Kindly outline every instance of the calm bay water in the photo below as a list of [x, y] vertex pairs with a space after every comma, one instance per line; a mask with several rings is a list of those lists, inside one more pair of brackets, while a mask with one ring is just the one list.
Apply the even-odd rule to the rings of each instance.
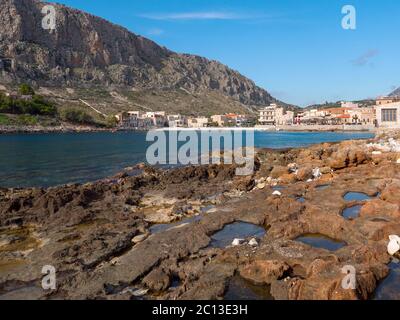
[[[0, 187], [23, 187], [40, 186], [45, 187], [69, 183], [94, 181], [114, 174], [129, 166], [145, 161], [146, 148], [152, 143], [146, 141], [146, 132], [99, 132], [95, 133], [36, 134], [22, 134], [0, 135]], [[370, 138], [374, 135], [370, 133], [312, 132], [255, 132], [255, 147], [277, 148], [300, 147], [323, 142], [332, 142], [344, 140]]]

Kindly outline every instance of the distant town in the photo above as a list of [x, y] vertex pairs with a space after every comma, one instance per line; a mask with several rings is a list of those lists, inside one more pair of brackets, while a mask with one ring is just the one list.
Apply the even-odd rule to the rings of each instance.
[[364, 100], [360, 102], [352, 102], [344, 101], [300, 108], [290, 110], [286, 106], [275, 103], [259, 109], [258, 113], [240, 114], [234, 113], [216, 114], [208, 116], [189, 116], [181, 114], [169, 114], [165, 111], [126, 111], [115, 114], [106, 114], [97, 109], [85, 100], [79, 99], [79, 107], [57, 107], [54, 103], [35, 93], [32, 87], [26, 84], [21, 84], [18, 90], [9, 92], [0, 88], [0, 125], [3, 130], [20, 126], [28, 127], [42, 124], [45, 120], [56, 128], [62, 123], [91, 126], [94, 128], [118, 130], [148, 130], [156, 128], [252, 128], [260, 130], [313, 131], [333, 131], [337, 130], [362, 131], [366, 130], [372, 131], [378, 128], [400, 128], [400, 96], [379, 97], [374, 100]]
[[253, 127], [261, 129], [288, 129], [301, 128], [317, 129], [347, 127], [353, 126], [352, 129], [396, 128], [400, 128], [400, 97], [378, 97], [374, 105], [366, 106], [353, 102], [341, 102], [341, 107], [330, 107], [324, 108], [308, 109], [302, 112], [286, 111], [284, 107], [277, 104], [272, 104], [259, 110], [258, 118], [253, 116], [231, 113], [220, 115], [213, 115], [209, 117], [190, 117], [179, 114], [168, 114], [164, 111], [151, 112], [137, 111], [129, 111], [120, 113], [115, 116], [117, 120], [119, 129], [139, 129], [161, 128], [165, 127], [176, 128], [238, 127]]

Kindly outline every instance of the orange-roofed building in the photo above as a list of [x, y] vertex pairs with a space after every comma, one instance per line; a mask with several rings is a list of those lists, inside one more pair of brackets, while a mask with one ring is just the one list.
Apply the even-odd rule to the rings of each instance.
[[343, 124], [353, 123], [352, 122], [352, 118], [350, 114], [340, 114], [335, 116], [336, 119], [340, 119], [340, 123]]

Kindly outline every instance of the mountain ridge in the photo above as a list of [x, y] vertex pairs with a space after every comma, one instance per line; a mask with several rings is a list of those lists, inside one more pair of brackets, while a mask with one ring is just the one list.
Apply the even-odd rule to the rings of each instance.
[[242, 104], [244, 109], [255, 111], [259, 107], [275, 102], [281, 103], [249, 79], [219, 62], [195, 55], [176, 53], [122, 27], [97, 16], [62, 5], [51, 3], [56, 9], [56, 29], [51, 32], [40, 27], [44, 16], [41, 12], [41, 8], [48, 3], [32, 0], [2, 0], [3, 4], [0, 9], [0, 27], [1, 31], [0, 59], [10, 60], [12, 67], [2, 72], [1, 82], [7, 84], [26, 81], [34, 85], [48, 87], [84, 87], [88, 88], [101, 86], [113, 89], [130, 89], [134, 91], [169, 91], [184, 90], [194, 95], [214, 93], [234, 100]]
[[394, 90], [394, 91], [389, 94], [389, 96], [400, 96], [400, 87]]

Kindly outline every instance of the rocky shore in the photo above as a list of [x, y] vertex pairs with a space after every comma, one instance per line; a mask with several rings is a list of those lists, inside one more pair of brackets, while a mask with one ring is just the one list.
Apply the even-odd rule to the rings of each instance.
[[[110, 178], [82, 185], [75, 184], [45, 189], [0, 189], [0, 299], [225, 299], [242, 297], [253, 298], [288, 299], [370, 299], [382, 294], [392, 299], [400, 299], [399, 282], [387, 283], [387, 279], [396, 277], [396, 260], [386, 252], [390, 234], [400, 235], [400, 199], [398, 195], [400, 188], [400, 151], [397, 146], [400, 136], [384, 134], [371, 141], [351, 141], [321, 144], [302, 149], [278, 150], [258, 150], [254, 175], [247, 177], [237, 177], [233, 165], [215, 165], [162, 170], [139, 165]], [[42, 268], [45, 264], [56, 268], [57, 289], [42, 290]], [[346, 289], [342, 286], [344, 266], [352, 266], [356, 271], [356, 289]]]
[[77, 132], [75, 133], [84, 132], [102, 132], [111, 131], [114, 129], [94, 127], [96, 126], [82, 125], [65, 124], [58, 126], [43, 126], [39, 125], [31, 126], [18, 126], [0, 125], [0, 134], [24, 133], [30, 134], [31, 133], [58, 133]]

